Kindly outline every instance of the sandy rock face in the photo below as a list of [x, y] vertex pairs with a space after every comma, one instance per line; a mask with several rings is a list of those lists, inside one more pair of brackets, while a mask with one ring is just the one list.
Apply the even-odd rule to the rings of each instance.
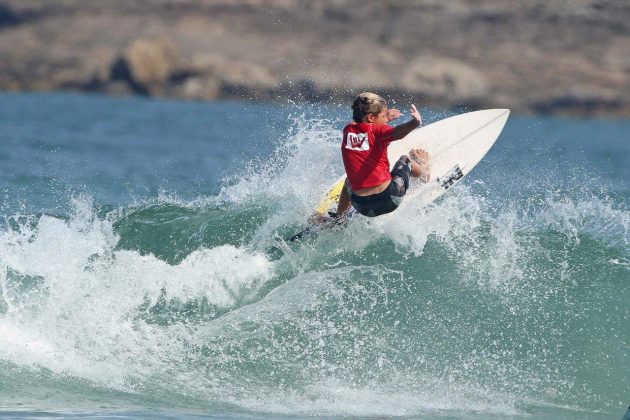
[[162, 40], [152, 40], [138, 39], [126, 51], [125, 55], [130, 67], [130, 72], [135, 81], [148, 85], [153, 84], [166, 82], [172, 71], [176, 65], [176, 53], [171, 45]]
[[178, 62], [178, 57], [177, 52], [171, 44], [165, 40], [149, 39], [138, 39], [129, 46], [113, 65], [112, 72], [114, 79], [126, 79], [128, 83], [132, 86], [134, 91], [141, 93], [154, 94], [163, 94], [170, 79], [177, 68]]
[[193, 57], [190, 67], [191, 71], [207, 80], [213, 80], [220, 86], [222, 91], [227, 92], [248, 92], [252, 94], [267, 95], [269, 90], [277, 84], [277, 80], [268, 68], [252, 62], [231, 59], [215, 54], [198, 54]]
[[487, 94], [488, 84], [483, 74], [471, 66], [460, 61], [443, 57], [424, 55], [413, 60], [406, 68], [400, 80], [404, 88], [411, 91], [423, 92], [434, 97], [453, 100], [471, 101], [480, 100]]
[[185, 99], [200, 100], [211, 100], [220, 98], [221, 94], [221, 84], [219, 80], [213, 77], [195, 76], [186, 79], [182, 84], [180, 93]]

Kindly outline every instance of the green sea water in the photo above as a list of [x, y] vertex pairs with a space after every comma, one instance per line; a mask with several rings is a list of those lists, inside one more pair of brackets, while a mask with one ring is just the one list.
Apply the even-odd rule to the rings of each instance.
[[[197, 103], [66, 94], [0, 94], [0, 120], [0, 418], [275, 418], [340, 417], [597, 419], [622, 418], [630, 398], [630, 120], [598, 120], [511, 116], [494, 148], [474, 171], [440, 200], [424, 208], [404, 206], [386, 224], [355, 217], [345, 230], [324, 232], [295, 244], [285, 239], [301, 229], [312, 208], [343, 170], [339, 154], [340, 131], [350, 114], [347, 106], [272, 105], [229, 102]], [[427, 123], [451, 115], [443, 110], [422, 110]]]

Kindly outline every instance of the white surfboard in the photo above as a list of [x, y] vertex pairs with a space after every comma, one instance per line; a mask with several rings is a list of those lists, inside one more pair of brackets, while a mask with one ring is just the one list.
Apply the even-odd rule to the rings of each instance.
[[[415, 130], [403, 139], [391, 143], [388, 148], [388, 157], [392, 168], [401, 155], [407, 155], [412, 148], [424, 149], [429, 153], [431, 161], [431, 175], [428, 183], [423, 183], [412, 177], [412, 183], [400, 206], [423, 206], [438, 198], [470, 172], [484, 157], [496, 141], [508, 118], [510, 110], [506, 109], [489, 109], [462, 114], [441, 120]], [[329, 211], [335, 211], [346, 176], [342, 175], [333, 185], [325, 197], [316, 208], [316, 212], [325, 215]]]
[[413, 148], [420, 148], [425, 150], [429, 153], [431, 161], [431, 179], [426, 188], [418, 188], [419, 182], [415, 181], [413, 187], [409, 189], [401, 205], [423, 205], [438, 198], [470, 172], [483, 158], [494, 144], [502, 130], [509, 116], [509, 109], [490, 109], [462, 114], [441, 120], [416, 130], [411, 133], [402, 140], [391, 143], [388, 149], [388, 157], [393, 166], [399, 157], [407, 153]]

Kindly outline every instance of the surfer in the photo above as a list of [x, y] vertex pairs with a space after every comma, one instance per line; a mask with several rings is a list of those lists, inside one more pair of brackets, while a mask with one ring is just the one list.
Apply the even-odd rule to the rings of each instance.
[[390, 166], [387, 154], [387, 148], [390, 143], [403, 138], [422, 123], [421, 115], [412, 103], [411, 108], [411, 120], [406, 123], [393, 127], [388, 124], [402, 115], [398, 109], [388, 109], [386, 101], [380, 96], [371, 92], [365, 92], [358, 95], [353, 104], [353, 121], [344, 128], [341, 148], [344, 165], [347, 177], [338, 204], [336, 216], [341, 216], [347, 212], [351, 205], [360, 213], [370, 218], [392, 212], [399, 206], [409, 187], [410, 176], [417, 177], [427, 183], [430, 176], [430, 165], [429, 154], [421, 149], [414, 149], [409, 152], [409, 156], [403, 155], [395, 164], [393, 170], [389, 171]]

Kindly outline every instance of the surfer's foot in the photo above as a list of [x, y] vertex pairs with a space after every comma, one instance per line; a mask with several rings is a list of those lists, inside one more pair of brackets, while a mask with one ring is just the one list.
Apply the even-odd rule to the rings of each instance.
[[331, 220], [331, 216], [330, 215], [326, 215], [318, 212], [314, 212], [308, 219], [308, 223], [314, 225], [315, 225], [327, 222], [327, 221]]
[[412, 163], [412, 167], [411, 176], [420, 178], [424, 182], [428, 182], [430, 178], [431, 163], [429, 153], [422, 149], [413, 149], [408, 153]]

